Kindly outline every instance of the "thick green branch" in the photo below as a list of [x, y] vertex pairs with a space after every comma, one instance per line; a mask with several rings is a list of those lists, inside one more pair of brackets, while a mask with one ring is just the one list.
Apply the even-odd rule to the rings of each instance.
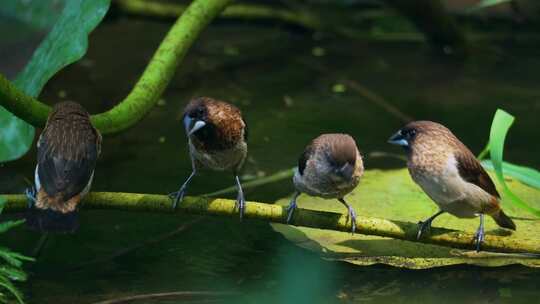
[[13, 85], [4, 75], [0, 74], [0, 105], [4, 107], [16, 116], [37, 127], [41, 127], [45, 124], [50, 108], [49, 106], [24, 93]]
[[[234, 200], [193, 197], [186, 197], [177, 210], [172, 210], [170, 198], [164, 195], [104, 192], [92, 192], [84, 200], [84, 208], [176, 213], [188, 213], [193, 214], [238, 217]], [[418, 225], [414, 223], [366, 217], [357, 217], [357, 231], [362, 234], [378, 236], [463, 249], [471, 249], [473, 235], [465, 232], [440, 228], [432, 228], [430, 236], [423, 237], [420, 241], [416, 239]], [[348, 232], [352, 228], [347, 216], [343, 214], [312, 210], [298, 209], [291, 224], [300, 226]], [[488, 251], [516, 253], [527, 253], [540, 254], [540, 243], [533, 240], [511, 238], [502, 236], [486, 235], [482, 248]], [[252, 202], [248, 202], [245, 213], [245, 218], [254, 219], [277, 223], [285, 223], [286, 215], [286, 209], [279, 205]], [[21, 211], [26, 207], [26, 199], [24, 195], [3, 195], [7, 201], [6, 210]]]
[[[185, 56], [188, 50], [201, 32], [215, 16], [219, 14], [231, 0], [195, 0], [187, 7], [185, 11], [172, 27], [160, 45], [140, 78], [128, 96], [116, 106], [109, 111], [92, 116], [92, 120], [97, 128], [104, 134], [119, 132], [133, 125], [143, 117], [156, 103], [173, 76], [176, 69]], [[4, 77], [0, 75], [0, 104], [15, 115], [37, 127], [42, 127], [51, 108], [27, 96], [15, 87]]]

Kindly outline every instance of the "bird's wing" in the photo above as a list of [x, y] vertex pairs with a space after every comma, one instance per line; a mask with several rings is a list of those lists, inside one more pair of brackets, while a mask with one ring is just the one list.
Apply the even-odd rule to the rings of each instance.
[[60, 148], [52, 147], [47, 135], [40, 138], [40, 144], [38, 150], [38, 174], [41, 185], [49, 196], [54, 196], [61, 194], [63, 200], [66, 201], [78, 194], [82, 192], [87, 185], [93, 173], [99, 152], [101, 138], [95, 129], [91, 128], [87, 128], [80, 130], [72, 130], [63, 134], [72, 137], [65, 141], [71, 144]]
[[314, 149], [312, 144], [311, 144], [307, 146], [303, 152], [300, 156], [298, 160], [298, 168], [300, 175], [303, 175], [305, 169], [307, 164], [307, 162], [311, 157], [314, 151]]
[[478, 160], [475, 157], [469, 150], [462, 150], [455, 154], [459, 173], [462, 178], [468, 182], [473, 184], [479, 187], [490, 194], [498, 198], [501, 198], [493, 182]]

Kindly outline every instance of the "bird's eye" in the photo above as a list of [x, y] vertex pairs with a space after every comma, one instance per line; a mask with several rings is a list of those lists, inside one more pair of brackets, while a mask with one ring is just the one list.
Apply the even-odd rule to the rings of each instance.
[[416, 135], [416, 131], [415, 129], [411, 129], [407, 131], [406, 134], [408, 138], [412, 138]]

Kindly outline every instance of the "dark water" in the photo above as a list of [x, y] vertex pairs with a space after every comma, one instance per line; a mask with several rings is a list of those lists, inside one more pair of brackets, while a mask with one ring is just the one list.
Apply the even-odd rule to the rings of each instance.
[[[492, 117], [497, 108], [502, 108], [516, 116], [517, 120], [508, 137], [505, 160], [538, 168], [540, 164], [538, 137], [538, 116], [540, 112], [540, 94], [537, 72], [540, 67], [537, 44], [477, 46], [472, 60], [463, 65], [445, 63], [431, 56], [426, 46], [418, 43], [375, 43], [314, 36], [310, 33], [275, 26], [221, 23], [211, 27], [193, 47], [163, 96], [163, 101], [137, 125], [126, 132], [105, 138], [95, 177], [93, 190], [152, 193], [166, 193], [176, 190], [191, 170], [179, 113], [192, 96], [207, 95], [233, 102], [241, 108], [250, 127], [249, 158], [245, 169], [244, 180], [292, 167], [306, 143], [322, 132], [347, 132], [354, 136], [365, 156], [367, 168], [393, 168], [403, 166], [402, 162], [390, 157], [374, 157], [374, 152], [401, 153], [386, 143], [386, 139], [403, 124], [402, 120], [350, 86], [340, 93], [331, 90], [336, 85], [350, 79], [375, 93], [409, 117], [439, 121], [449, 127], [474, 151], [480, 151], [486, 142]], [[410, 303], [531, 303], [537, 296], [540, 271], [514, 266], [491, 269], [461, 266], [415, 271], [382, 266], [360, 267], [342, 263], [323, 261], [315, 254], [292, 245], [263, 222], [209, 217], [192, 224], [173, 236], [114, 257], [119, 252], [172, 231], [197, 218], [125, 212], [82, 211], [81, 231], [75, 235], [50, 237], [38, 262], [27, 266], [33, 277], [23, 288], [31, 303], [89, 303], [128, 295], [177, 291], [235, 291], [235, 296], [198, 296], [140, 303], [196, 303], [216, 300], [220, 303], [351, 303], [369, 302]], [[89, 52], [84, 59], [61, 72], [48, 83], [40, 98], [50, 104], [62, 100], [73, 100], [82, 103], [93, 113], [104, 112], [127, 95], [170, 25], [166, 22], [119, 19], [104, 23], [91, 35]], [[0, 180], [0, 193], [20, 192], [32, 178], [35, 154], [33, 149], [23, 159], [3, 165]], [[233, 185], [232, 176], [224, 173], [205, 173], [195, 179], [190, 188], [190, 194], [207, 193]], [[246, 191], [249, 200], [272, 202], [293, 192], [289, 180]], [[28, 254], [40, 237], [22, 228], [3, 237], [2, 244]], [[323, 48], [326, 54], [321, 57], [311, 55], [315, 47]]]

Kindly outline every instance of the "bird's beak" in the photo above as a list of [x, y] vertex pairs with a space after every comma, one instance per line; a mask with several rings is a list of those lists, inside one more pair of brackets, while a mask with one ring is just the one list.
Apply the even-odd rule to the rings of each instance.
[[192, 134], [205, 126], [206, 124], [204, 121], [200, 120], [196, 120], [188, 116], [185, 116], [183, 120], [184, 125], [186, 133], [188, 136], [192, 135]]
[[388, 143], [402, 146], [407, 147], [409, 146], [409, 142], [406, 140], [401, 131], [400, 129], [398, 132], [397, 132], [388, 139]]

